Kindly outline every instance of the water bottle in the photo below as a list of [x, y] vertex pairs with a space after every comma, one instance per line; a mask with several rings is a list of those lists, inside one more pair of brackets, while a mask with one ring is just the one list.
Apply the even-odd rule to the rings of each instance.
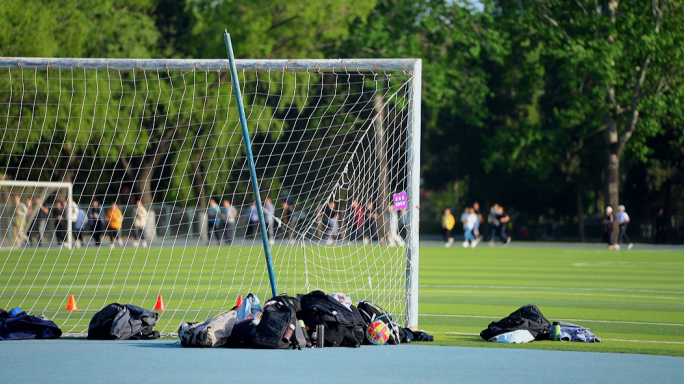
[[553, 322], [552, 327], [553, 340], [555, 341], [559, 341], [560, 339], [560, 326], [559, 322], [555, 321], [557, 322]]

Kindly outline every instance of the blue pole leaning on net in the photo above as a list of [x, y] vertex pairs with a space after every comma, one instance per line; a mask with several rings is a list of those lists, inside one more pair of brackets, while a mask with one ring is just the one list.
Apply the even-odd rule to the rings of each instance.
[[227, 51], [229, 58], [232, 81], [237, 104], [240, 122], [244, 141], [255, 201], [259, 219], [263, 245], [272, 293], [273, 297], [278, 295], [269, 242], [262, 204], [260, 197], [257, 178], [250, 140], [239, 83], [230, 34], [226, 31], [224, 37]]

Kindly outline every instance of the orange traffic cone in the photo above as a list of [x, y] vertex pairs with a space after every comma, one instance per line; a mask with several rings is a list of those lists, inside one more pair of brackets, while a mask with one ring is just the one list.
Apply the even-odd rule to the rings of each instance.
[[74, 294], [70, 295], [66, 309], [68, 311], [74, 311], [78, 310], [74, 295], [72, 295]]
[[155, 306], [154, 309], [158, 311], [164, 311], [165, 309], [165, 307], [162, 296], [160, 295], [159, 295]]
[[240, 308], [242, 304], [243, 300], [243, 299], [242, 295], [239, 295], [236, 302], [235, 306], [236, 308]]

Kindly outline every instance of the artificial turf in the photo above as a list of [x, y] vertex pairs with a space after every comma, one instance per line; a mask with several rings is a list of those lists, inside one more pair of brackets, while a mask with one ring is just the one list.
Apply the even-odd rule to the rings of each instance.
[[[435, 344], [480, 347], [524, 348], [603, 352], [637, 353], [684, 356], [684, 251], [609, 251], [604, 249], [542, 248], [492, 248], [482, 245], [475, 249], [433, 247], [420, 247], [420, 327], [435, 336]], [[172, 333], [182, 320], [193, 320], [200, 311], [213, 311], [232, 306], [236, 293], [259, 292], [263, 299], [268, 290], [259, 247], [245, 247], [228, 250], [215, 247], [159, 247], [148, 249], [49, 250], [0, 251], [0, 307], [20, 306], [38, 313], [43, 311], [64, 329], [71, 332], [84, 332], [90, 317], [101, 305], [115, 301], [153, 308], [159, 292], [167, 299], [167, 306], [158, 328]], [[548, 341], [519, 345], [484, 343], [477, 334], [489, 324], [528, 303], [535, 303], [549, 320], [564, 320], [588, 327], [603, 340], [603, 344], [565, 343]], [[370, 247], [343, 247], [324, 254], [350, 255], [348, 263], [356, 268], [368, 268], [381, 275], [388, 267], [381, 259], [388, 254], [374, 255]], [[280, 258], [285, 253], [274, 247], [276, 269], [294, 269], [297, 257]], [[280, 272], [279, 281], [292, 294], [301, 288], [291, 283], [303, 277]], [[69, 294], [75, 294], [80, 311], [71, 313], [63, 310]], [[397, 286], [374, 287], [381, 292], [397, 291]], [[364, 282], [346, 282], [351, 287], [363, 287]], [[324, 272], [308, 271], [325, 279]], [[401, 283], [396, 275], [392, 280]]]
[[[684, 356], [684, 252], [632, 250], [613, 251], [602, 249], [489, 248], [481, 246], [475, 249], [451, 248], [421, 248], [420, 279], [420, 327], [435, 333], [435, 342], [442, 345], [570, 350], [578, 351], [636, 353]], [[564, 320], [587, 327], [604, 341], [600, 344], [539, 341], [523, 345], [484, 343], [478, 335], [489, 323], [507, 315], [521, 306], [530, 303], [536, 304], [550, 321]]]

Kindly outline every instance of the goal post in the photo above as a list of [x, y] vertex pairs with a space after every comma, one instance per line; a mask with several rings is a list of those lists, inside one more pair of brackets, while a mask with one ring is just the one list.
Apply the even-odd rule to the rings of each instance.
[[[348, 294], [354, 300], [374, 300], [407, 326], [418, 328], [421, 63], [420, 59], [254, 60], [235, 60], [232, 74], [230, 60], [32, 58], [1, 57], [0, 66], [0, 186], [33, 183], [31, 188], [53, 188], [57, 179], [82, 210], [89, 212], [97, 205], [107, 211], [115, 207], [120, 211], [119, 228], [110, 228], [99, 219], [85, 221], [81, 250], [72, 246], [70, 232], [68, 246], [53, 253], [51, 248], [0, 248], [0, 304], [45, 314], [63, 326], [66, 334], [82, 334], [94, 313], [114, 300], [151, 308], [160, 293], [168, 307], [160, 317], [159, 330], [172, 332], [181, 320], [197, 320], [232, 306], [238, 294], [252, 293], [270, 297], [269, 272], [263, 262], [264, 247], [271, 247], [273, 273], [279, 292], [294, 294], [314, 289]], [[78, 299], [79, 312], [63, 310], [71, 293]], [[236, 89], [244, 100], [244, 125], [240, 122]], [[393, 197], [404, 194], [407, 207], [396, 209]], [[247, 152], [252, 152], [256, 181], [253, 185]]]

